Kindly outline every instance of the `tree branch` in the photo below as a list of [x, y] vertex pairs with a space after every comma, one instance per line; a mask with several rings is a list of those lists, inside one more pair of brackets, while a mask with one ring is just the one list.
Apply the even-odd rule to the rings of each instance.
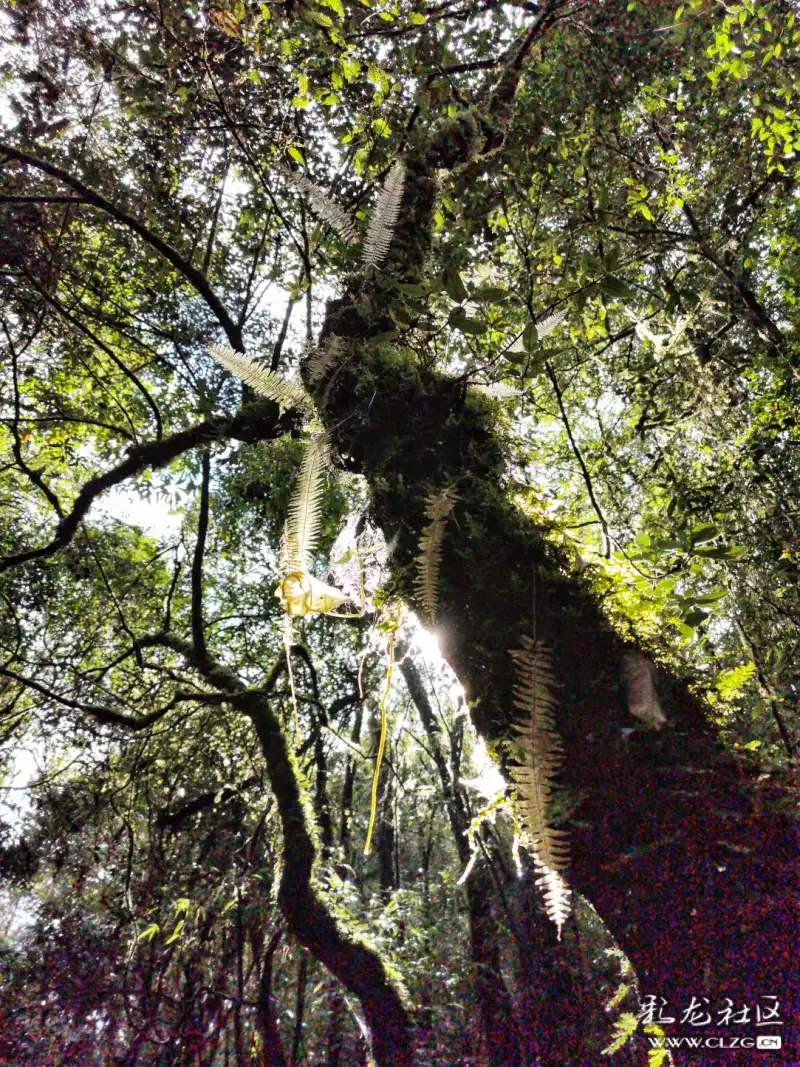
[[591, 477], [579, 447], [573, 435], [571, 427], [563, 401], [563, 395], [552, 364], [548, 360], [545, 364], [545, 368], [554, 390], [562, 420], [573, 452], [579, 464], [591, 503], [602, 529], [605, 543], [604, 556], [610, 556], [611, 546], [607, 521], [596, 497]]
[[45, 173], [76, 191], [88, 203], [102, 210], [112, 218], [138, 235], [168, 261], [193, 287], [204, 300], [225, 332], [231, 346], [238, 351], [244, 351], [241, 329], [233, 320], [201, 271], [194, 267], [173, 247], [143, 224], [103, 196], [60, 167], [0, 141], [0, 150], [9, 157]]
[[163, 434], [163, 425], [159, 408], [147, 389], [134, 372], [90, 329], [68, 310], [45, 289], [32, 278], [38, 292], [42, 299], [67, 321], [73, 325], [107, 355], [141, 394], [152, 413], [156, 428], [156, 435], [159, 440]]
[[203, 578], [202, 573], [203, 559], [208, 528], [209, 509], [210, 457], [208, 449], [204, 449], [201, 456], [202, 476], [198, 522], [191, 576], [191, 616], [193, 640], [198, 656], [205, 660], [207, 654], [203, 616]]
[[295, 416], [288, 412], [279, 418], [277, 405], [268, 400], [245, 406], [233, 417], [213, 417], [194, 427], [158, 441], [149, 442], [135, 446], [129, 450], [127, 459], [117, 466], [87, 482], [80, 491], [70, 512], [59, 522], [53, 539], [46, 546], [0, 558], [0, 572], [29, 561], [49, 557], [70, 543], [83, 519], [98, 496], [148, 468], [158, 469], [193, 448], [219, 440], [234, 439], [249, 442], [273, 439], [290, 430], [296, 424]]
[[134, 732], [144, 730], [160, 720], [180, 703], [191, 701], [202, 703], [218, 703], [227, 698], [223, 695], [213, 694], [178, 692], [166, 705], [140, 717], [131, 716], [104, 705], [98, 705], [77, 700], [55, 693], [41, 683], [7, 668], [0, 668], [0, 675], [8, 678], [67, 708], [87, 714], [103, 725], [117, 725]]

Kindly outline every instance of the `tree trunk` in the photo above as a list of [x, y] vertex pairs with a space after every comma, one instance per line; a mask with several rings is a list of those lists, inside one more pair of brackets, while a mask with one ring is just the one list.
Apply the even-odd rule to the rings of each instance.
[[275, 1001], [272, 984], [273, 976], [273, 960], [282, 936], [282, 931], [279, 926], [274, 932], [264, 951], [261, 961], [261, 971], [259, 983], [258, 1008], [256, 1019], [262, 1043], [261, 1067], [286, 1067], [286, 1061], [277, 1019]]
[[[339, 336], [341, 357], [321, 381], [302, 369], [342, 466], [366, 476], [374, 520], [395, 547], [390, 559], [390, 591], [422, 610], [416, 590], [416, 564], [428, 493], [452, 485], [458, 497], [444, 534], [436, 628], [443, 654], [463, 684], [477, 732], [494, 748], [509, 737], [514, 708], [512, 651], [532, 632], [551, 648], [560, 697], [559, 727], [566, 753], [563, 782], [578, 805], [571, 822], [572, 884], [591, 901], [637, 969], [643, 993], [665, 998], [677, 1019], [693, 998], [708, 997], [717, 1009], [775, 995], [783, 1002], [783, 1017], [796, 990], [796, 972], [789, 959], [794, 936], [795, 840], [791, 820], [766, 796], [758, 800], [756, 780], [721, 751], [703, 708], [680, 680], [670, 679], [663, 703], [668, 719], [665, 729], [622, 731], [632, 724], [620, 701], [619, 676], [626, 644], [612, 629], [585, 582], [571, 574], [571, 562], [508, 497], [504, 445], [496, 434], [493, 401], [467, 392], [463, 382], [425, 370], [412, 352], [384, 340], [397, 326], [389, 315], [394, 283], [422, 283], [429, 244], [436, 168], [454, 169], [486, 151], [484, 120], [467, 111], [448, 121], [431, 140], [407, 151], [405, 193], [388, 258], [379, 271], [354, 282], [342, 299], [330, 302], [321, 339]], [[516, 83], [508, 67], [486, 112], [502, 118], [509, 110]]]

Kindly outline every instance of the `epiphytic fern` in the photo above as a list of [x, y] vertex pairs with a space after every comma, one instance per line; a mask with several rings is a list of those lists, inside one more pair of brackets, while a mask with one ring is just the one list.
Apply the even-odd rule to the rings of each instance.
[[518, 397], [522, 394], [520, 390], [503, 382], [495, 382], [491, 383], [474, 383], [469, 386], [470, 389], [497, 400], [505, 400]]
[[285, 572], [307, 572], [311, 565], [319, 534], [323, 480], [323, 474], [329, 462], [327, 434], [321, 433], [313, 436], [306, 450], [300, 470], [296, 487], [289, 508], [285, 533], [286, 551]]
[[273, 372], [257, 363], [250, 357], [227, 346], [212, 344], [208, 349], [211, 356], [226, 370], [235, 375], [260, 394], [278, 403], [282, 409], [295, 408], [309, 408], [310, 399], [299, 383], [283, 379]]
[[523, 648], [510, 652], [516, 664], [518, 683], [514, 689], [515, 705], [524, 715], [515, 724], [517, 748], [517, 762], [511, 766], [511, 776], [515, 787], [517, 811], [524, 830], [521, 843], [531, 852], [539, 874], [537, 882], [543, 892], [547, 914], [558, 925], [558, 937], [570, 910], [569, 893], [561, 875], [568, 863], [568, 851], [565, 832], [554, 828], [550, 820], [550, 807], [553, 789], [553, 780], [562, 765], [563, 749], [555, 724], [556, 699], [553, 694], [555, 683], [548, 650], [540, 643], [523, 636]]
[[529, 324], [526, 328], [509, 347], [507, 351], [511, 353], [519, 353], [529, 351], [545, 338], [563, 322], [569, 311], [564, 308], [537, 322]]
[[363, 245], [362, 262], [365, 268], [376, 266], [384, 260], [390, 248], [393, 231], [397, 221], [403, 194], [405, 171], [403, 164], [398, 162], [391, 170], [384, 185], [377, 198]]
[[333, 335], [329, 335], [308, 360], [307, 367], [308, 376], [312, 383], [324, 378], [333, 369], [343, 356], [345, 348], [343, 338]]
[[560, 325], [566, 317], [568, 312], [565, 307], [540, 321], [536, 325], [537, 340], [541, 341]]
[[315, 578], [310, 572], [319, 534], [324, 470], [330, 463], [327, 435], [321, 432], [312, 438], [305, 454], [289, 509], [280, 552], [280, 566], [283, 577], [275, 592], [288, 616], [301, 616], [316, 612], [329, 612], [347, 601], [348, 597], [340, 591]]
[[456, 496], [452, 486], [430, 494], [426, 500], [426, 514], [431, 521], [423, 529], [420, 544], [420, 552], [416, 561], [417, 565], [416, 590], [421, 602], [424, 614], [431, 623], [435, 620], [438, 592], [438, 581], [441, 558], [441, 544], [447, 518], [455, 503]]
[[312, 208], [319, 218], [326, 222], [348, 243], [355, 241], [358, 235], [357, 227], [353, 219], [341, 208], [330, 200], [323, 190], [302, 174], [294, 173], [282, 167], [282, 172], [295, 188], [306, 195]]

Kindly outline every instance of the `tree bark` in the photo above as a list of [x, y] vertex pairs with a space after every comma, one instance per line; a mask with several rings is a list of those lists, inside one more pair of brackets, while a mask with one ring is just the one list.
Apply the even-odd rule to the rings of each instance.
[[[463, 112], [405, 153], [406, 181], [400, 217], [385, 264], [376, 272], [356, 279], [342, 298], [330, 303], [320, 339], [340, 337], [341, 358], [322, 380], [304, 374], [341, 465], [366, 476], [374, 520], [395, 547], [390, 559], [390, 591], [423, 611], [416, 590], [416, 564], [428, 492], [452, 485], [458, 498], [444, 535], [437, 626], [442, 652], [464, 687], [475, 728], [494, 750], [509, 737], [514, 711], [512, 651], [532, 632], [551, 648], [561, 699], [558, 726], [567, 752], [563, 783], [578, 805], [571, 822], [572, 885], [588, 897], [636, 967], [643, 993], [665, 998], [677, 1019], [693, 998], [707, 997], [718, 1008], [776, 995], [783, 1003], [783, 1019], [797, 994], [796, 969], [789, 964], [794, 934], [795, 836], [779, 795], [758, 797], [758, 779], [722, 752], [702, 705], [679, 679], [668, 679], [662, 702], [669, 721], [663, 730], [622, 731], [632, 724], [620, 700], [619, 672], [627, 645], [612, 629], [587, 585], [571, 573], [570, 561], [510, 499], [505, 476], [505, 447], [496, 431], [493, 401], [466, 392], [463, 382], [424, 369], [413, 354], [378, 337], [397, 328], [389, 313], [395, 283], [421, 283], [429, 250], [436, 168], [455, 169], [497, 145], [480, 113]], [[513, 65], [508, 66], [484, 115], [494, 116], [496, 130], [508, 116], [517, 83]]]

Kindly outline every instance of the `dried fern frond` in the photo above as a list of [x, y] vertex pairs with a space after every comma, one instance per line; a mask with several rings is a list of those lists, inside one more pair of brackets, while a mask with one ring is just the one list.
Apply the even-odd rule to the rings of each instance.
[[537, 337], [540, 342], [547, 336], [561, 324], [567, 316], [568, 312], [568, 308], [563, 308], [537, 323], [536, 328]]
[[327, 434], [322, 433], [312, 436], [303, 459], [292, 499], [289, 507], [281, 559], [282, 569], [286, 575], [297, 573], [303, 575], [309, 571], [319, 536], [324, 469], [330, 464]]
[[625, 653], [621, 670], [630, 714], [655, 729], [660, 729], [667, 721], [663, 711], [654, 685], [652, 667], [648, 659], [639, 650], [632, 650]]
[[404, 189], [405, 171], [403, 164], [398, 162], [394, 166], [377, 198], [364, 242], [362, 256], [362, 263], [365, 268], [376, 266], [384, 260], [390, 248], [393, 233], [398, 217]]
[[332, 201], [322, 189], [304, 175], [295, 173], [282, 167], [282, 173], [296, 189], [306, 195], [313, 210], [320, 219], [330, 225], [346, 242], [351, 243], [357, 239], [358, 233], [355, 221], [341, 208]]
[[426, 500], [426, 515], [432, 521], [423, 528], [420, 544], [420, 552], [416, 560], [418, 572], [415, 583], [417, 593], [421, 601], [424, 614], [430, 622], [434, 622], [438, 596], [438, 579], [441, 560], [441, 545], [447, 518], [457, 500], [453, 487], [449, 486], [442, 490], [431, 493]]
[[307, 367], [309, 378], [312, 383], [324, 379], [344, 355], [345, 347], [343, 339], [335, 335], [329, 335], [323, 343], [308, 360]]
[[509, 768], [515, 789], [518, 813], [524, 829], [522, 844], [532, 852], [535, 864], [540, 873], [537, 882], [543, 893], [547, 915], [556, 923], [559, 933], [570, 911], [569, 892], [561, 876], [568, 863], [568, 849], [565, 832], [552, 827], [550, 823], [550, 808], [553, 790], [553, 780], [561, 768], [563, 760], [563, 747], [555, 725], [556, 698], [553, 694], [555, 683], [548, 649], [524, 636], [522, 649], [510, 651], [516, 665], [518, 682], [514, 689], [515, 705], [524, 715], [515, 724], [519, 754], [518, 761]]
[[521, 390], [502, 382], [496, 382], [488, 384], [482, 383], [471, 384], [469, 388], [474, 391], [498, 400], [504, 400], [517, 397], [521, 395]]
[[292, 381], [283, 379], [273, 372], [257, 363], [250, 357], [227, 346], [213, 344], [208, 347], [209, 353], [225, 370], [239, 378], [261, 395], [278, 403], [281, 409], [300, 408], [308, 409], [311, 405], [310, 399], [300, 384]]

